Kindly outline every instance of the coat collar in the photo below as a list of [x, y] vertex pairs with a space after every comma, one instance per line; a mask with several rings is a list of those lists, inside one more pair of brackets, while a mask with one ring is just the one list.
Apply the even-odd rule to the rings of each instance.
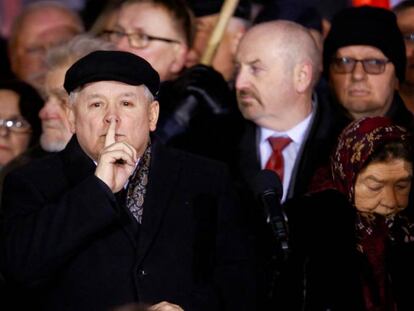
[[64, 150], [59, 153], [63, 160], [65, 173], [68, 178], [70, 184], [74, 185], [78, 183], [82, 180], [91, 175], [95, 171], [95, 166], [92, 160], [82, 149], [78, 142], [76, 135], [73, 135], [71, 139]]

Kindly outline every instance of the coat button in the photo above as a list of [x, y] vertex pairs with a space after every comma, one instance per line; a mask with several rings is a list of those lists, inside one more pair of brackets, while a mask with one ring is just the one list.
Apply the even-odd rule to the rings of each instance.
[[147, 275], [147, 273], [144, 269], [140, 269], [138, 270], [138, 274], [141, 278], [142, 277]]

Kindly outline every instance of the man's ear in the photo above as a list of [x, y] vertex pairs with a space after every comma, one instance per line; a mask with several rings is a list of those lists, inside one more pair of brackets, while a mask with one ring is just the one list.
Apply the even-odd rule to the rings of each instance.
[[159, 114], [159, 102], [155, 100], [149, 104], [148, 114], [149, 122], [149, 127], [150, 131], [155, 131]]
[[175, 51], [174, 50], [175, 56], [174, 60], [170, 66], [170, 71], [173, 76], [175, 76], [182, 71], [185, 65], [187, 59], [187, 55], [189, 52], [189, 48], [184, 44], [176, 44]]
[[65, 110], [68, 120], [70, 128], [70, 130], [73, 134], [75, 133], [76, 125], [74, 107], [74, 103], [67, 103], [65, 106]]
[[301, 62], [296, 65], [294, 69], [294, 82], [295, 88], [298, 93], [302, 93], [306, 91], [310, 86], [313, 78], [313, 70], [312, 65], [308, 62]]
[[396, 77], [395, 76], [394, 85], [394, 90], [399, 91], [401, 86], [401, 85], [398, 78]]

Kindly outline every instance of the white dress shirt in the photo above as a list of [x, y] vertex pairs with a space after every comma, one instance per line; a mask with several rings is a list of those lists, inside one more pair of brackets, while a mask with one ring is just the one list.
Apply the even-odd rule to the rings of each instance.
[[293, 141], [283, 149], [282, 154], [284, 161], [283, 191], [282, 202], [284, 202], [286, 198], [289, 189], [288, 189], [298, 153], [305, 139], [314, 113], [312, 108], [312, 111], [305, 119], [295, 126], [287, 131], [283, 132], [279, 132], [265, 128], [260, 128], [260, 152], [261, 168], [264, 169], [273, 151], [268, 140], [269, 137], [288, 137]]

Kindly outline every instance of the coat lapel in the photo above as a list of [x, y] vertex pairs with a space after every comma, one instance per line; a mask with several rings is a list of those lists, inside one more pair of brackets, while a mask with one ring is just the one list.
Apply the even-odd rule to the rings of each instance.
[[[82, 149], [79, 144], [75, 135], [71, 139], [67, 146], [61, 153], [62, 159], [63, 157], [64, 168], [69, 181], [70, 186], [74, 186], [93, 174], [96, 168], [96, 166], [93, 161]], [[122, 212], [120, 218], [120, 225], [130, 241], [133, 247], [136, 247], [136, 238], [137, 226], [133, 218], [129, 216], [128, 212], [124, 210], [126, 206], [125, 202], [121, 202], [125, 198], [119, 198], [123, 195], [121, 194], [114, 196], [119, 208]]]
[[259, 145], [258, 129], [252, 122], [247, 122], [245, 130], [242, 138], [239, 145], [239, 171], [241, 175], [241, 180], [245, 180], [251, 189], [252, 186], [252, 182], [257, 174], [261, 169], [260, 162], [260, 154], [258, 145]]
[[95, 166], [93, 162], [86, 154], [81, 148], [79, 144], [75, 135], [71, 139], [66, 147], [60, 154], [63, 159], [65, 173], [68, 178], [70, 185], [76, 185], [94, 172]]
[[141, 228], [138, 248], [138, 259], [139, 263], [144, 259], [156, 237], [161, 225], [162, 219], [168, 206], [171, 201], [170, 199], [177, 184], [180, 168], [181, 168], [179, 156], [160, 145], [155, 143], [153, 147], [147, 192], [144, 203], [143, 216], [143, 221]]

